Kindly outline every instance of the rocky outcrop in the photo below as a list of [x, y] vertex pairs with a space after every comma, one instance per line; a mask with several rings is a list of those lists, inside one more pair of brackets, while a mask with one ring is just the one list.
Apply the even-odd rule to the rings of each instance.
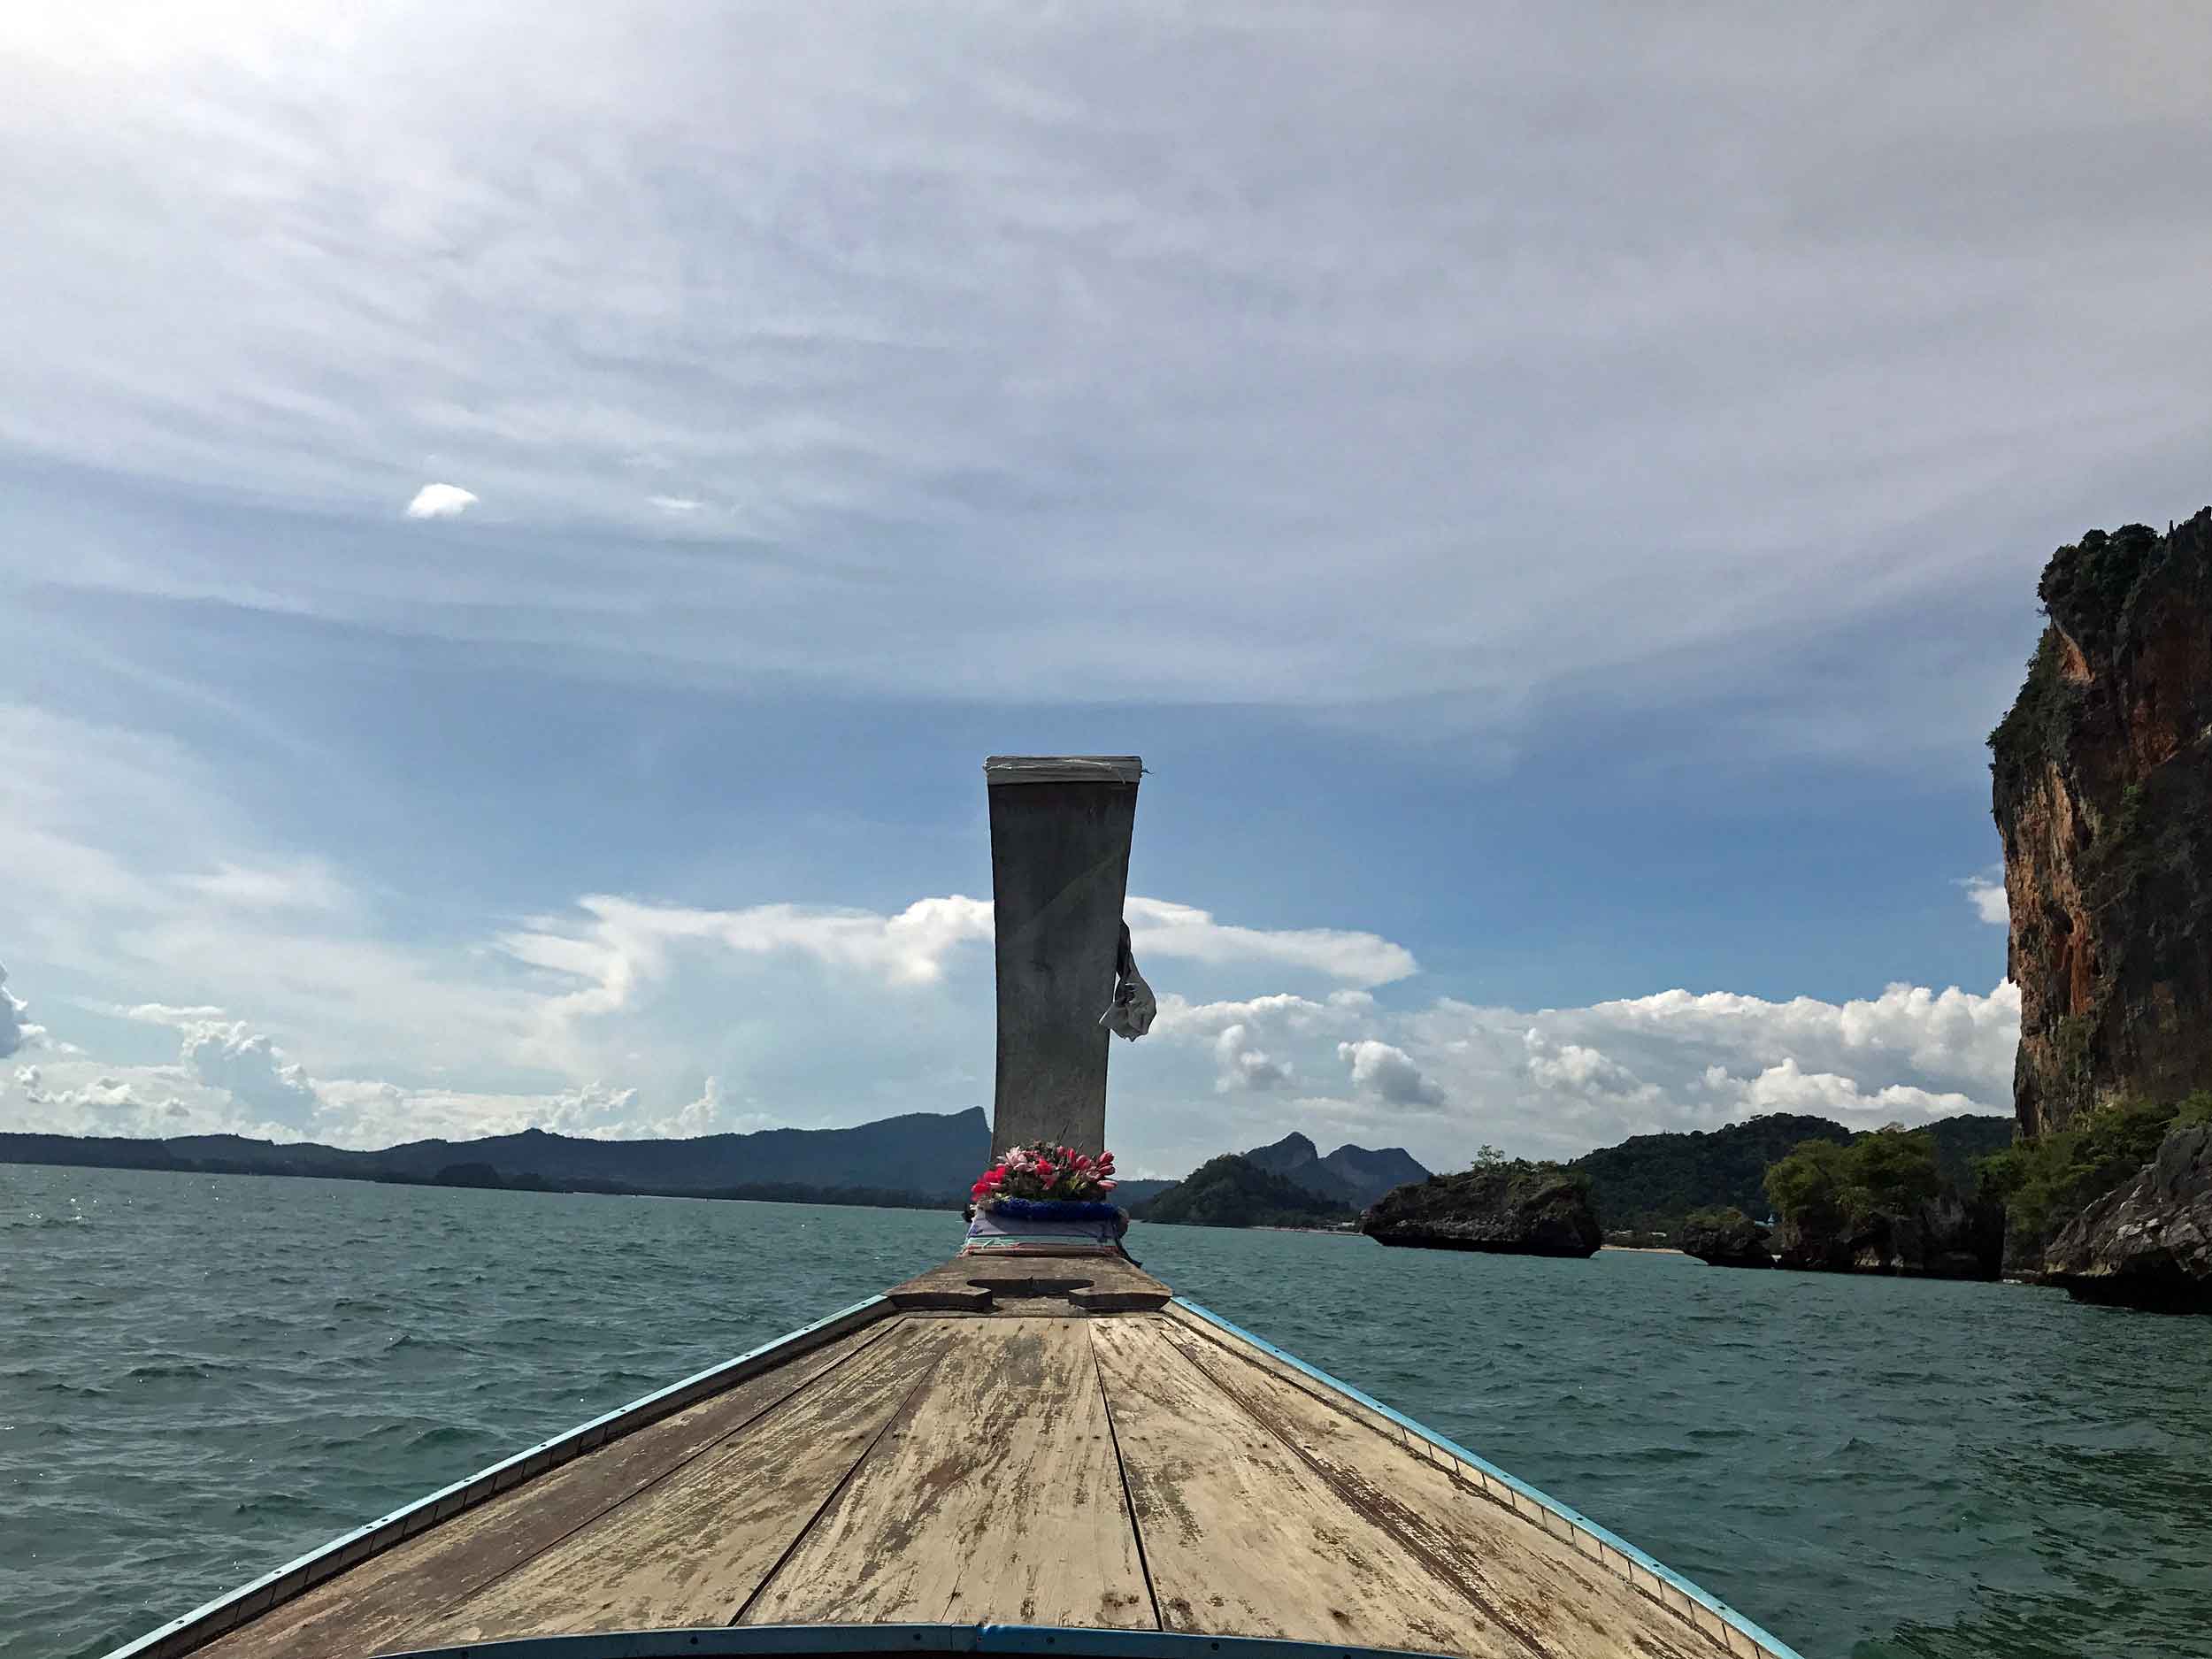
[[2049, 618], [2015, 705], [1992, 734], [1993, 813], [2003, 843], [2010, 923], [2008, 974], [2020, 988], [2022, 1013], [2014, 1092], [2020, 1133], [2031, 1141], [2116, 1097], [2177, 1099], [2212, 1080], [2212, 508], [2161, 535], [2140, 525], [2092, 534], [2052, 557], [2038, 588]]
[[1362, 1216], [1359, 1230], [1385, 1245], [1499, 1253], [1586, 1257], [1599, 1249], [1601, 1236], [1586, 1177], [1555, 1164], [1515, 1162], [1484, 1166], [1459, 1174], [1434, 1176], [1393, 1190]]
[[1768, 1228], [1733, 1209], [1693, 1214], [1676, 1234], [1681, 1250], [1711, 1265], [1762, 1269], [1775, 1267]]
[[1780, 1267], [1807, 1271], [1872, 1273], [1909, 1277], [1994, 1280], [2002, 1274], [2005, 1216], [2001, 1205], [1966, 1200], [1947, 1194], [1894, 1213], [1877, 1213], [1833, 1231], [1801, 1225], [1785, 1225], [1778, 1258]]
[[2089, 1207], [2062, 1231], [2046, 1253], [2044, 1282], [2062, 1286], [2080, 1299], [2167, 1310], [2212, 1312], [2212, 1125], [2177, 1130], [2165, 1139], [2154, 1159], [2139, 1173]]

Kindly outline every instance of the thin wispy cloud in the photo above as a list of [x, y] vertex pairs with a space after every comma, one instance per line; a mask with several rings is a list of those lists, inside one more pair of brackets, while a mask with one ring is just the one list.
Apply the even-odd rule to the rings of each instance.
[[980, 806], [941, 780], [987, 748], [1176, 745], [1186, 765], [1148, 784], [1128, 922], [1164, 1004], [1154, 1038], [1115, 1055], [1124, 1145], [1165, 1166], [1301, 1125], [1451, 1158], [1482, 1141], [1540, 1150], [1786, 1108], [1867, 1119], [2003, 1107], [2016, 1002], [1998, 980], [2005, 897], [1991, 857], [1981, 740], [2019, 682], [2040, 557], [2086, 525], [2192, 511], [2207, 495], [2212, 213], [2200, 85], [2212, 13], [2170, 8], [2154, 27], [2054, 4], [1958, 12], [1895, 1], [1821, 14], [1286, 4], [947, 11], [658, 0], [620, 11], [311, 4], [202, 19], [155, 7], [18, 6], [0, 19], [0, 162], [14, 301], [0, 313], [0, 1041], [38, 1058], [0, 1099], [9, 1120], [395, 1138], [538, 1123], [591, 1133], [858, 1118], [988, 1099], [990, 918]]

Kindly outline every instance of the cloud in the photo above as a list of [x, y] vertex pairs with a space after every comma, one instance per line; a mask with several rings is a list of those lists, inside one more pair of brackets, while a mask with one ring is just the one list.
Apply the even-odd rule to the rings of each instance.
[[1996, 926], [2008, 926], [2010, 919], [2008, 892], [1999, 871], [1985, 874], [1960, 879], [1954, 883], [1963, 889], [1969, 901], [1981, 922]]
[[672, 516], [688, 516], [700, 511], [703, 503], [696, 498], [664, 495], [654, 495], [649, 498], [651, 505]]
[[[2202, 61], [2207, 24], [2185, 7], [2164, 14], [2159, 50], [2068, 9], [1965, 18], [1898, 62], [1909, 4], [1855, 8], [1824, 23], [1816, 52], [1781, 24], [1613, 4], [1591, 27], [1624, 47], [1600, 62], [1549, 9], [1393, 10], [1386, 28], [1294, 7], [1038, 15], [1017, 31], [985, 9], [918, 31], [859, 9], [806, 14], [810, 50], [772, 51], [796, 12], [657, 2], [652, 27], [405, 1], [347, 14], [342, 55], [318, 9], [262, 8], [203, 35], [96, 8], [30, 7], [0, 100], [0, 156], [82, 181], [67, 194], [17, 188], [9, 232], [27, 272], [4, 342], [19, 384], [0, 433], [20, 453], [180, 490], [221, 477], [253, 501], [315, 505], [330, 534], [285, 536], [284, 597], [309, 614], [451, 638], [578, 646], [635, 675], [783, 672], [911, 696], [1158, 696], [1368, 708], [1378, 728], [1431, 718], [1511, 727], [1546, 694], [1605, 686], [1626, 710], [1718, 670], [1743, 681], [1794, 745], [1972, 743], [1983, 670], [2018, 671], [2014, 632], [1977, 634], [1934, 735], [1914, 695], [1850, 720], [1802, 659], [1870, 612], [2020, 580], [1984, 554], [2088, 499], [2170, 500], [2195, 486], [2211, 324], [2190, 280], [2212, 236], [2194, 208], [2201, 119], [2160, 65]], [[232, 599], [271, 538], [251, 523], [188, 565], [157, 528], [44, 580]], [[396, 534], [364, 558], [357, 536], [434, 466], [471, 479], [527, 526], [526, 547]], [[641, 478], [700, 491], [757, 556], [710, 563], [651, 557], [667, 526]], [[2090, 409], [2053, 339], [2094, 339], [2110, 367]], [[1102, 570], [1117, 572], [1116, 606], [1065, 603]], [[487, 603], [523, 572], [531, 604]], [[1890, 664], [1927, 654], [1901, 630]]]
[[223, 1089], [249, 1110], [277, 1120], [297, 1124], [311, 1121], [319, 1104], [317, 1094], [302, 1065], [286, 1061], [268, 1035], [249, 1032], [243, 1023], [221, 1024], [211, 1021], [190, 1023], [184, 1027], [181, 1061], [192, 1076], [206, 1086]]
[[1394, 1106], [1430, 1109], [1441, 1108], [1447, 1102], [1443, 1090], [1427, 1077], [1402, 1048], [1372, 1039], [1339, 1043], [1337, 1054], [1349, 1067], [1352, 1087]]
[[1131, 928], [1133, 949], [1141, 962], [1152, 956], [1210, 964], [1264, 964], [1308, 969], [1363, 987], [1381, 985], [1410, 977], [1419, 970], [1415, 958], [1405, 948], [1372, 933], [1322, 929], [1260, 930], [1221, 924], [1207, 910], [1165, 901], [1132, 896], [1125, 904], [1125, 916]]
[[1225, 1094], [1233, 1090], [1263, 1092], [1291, 1087], [1295, 1081], [1292, 1069], [1263, 1051], [1247, 1046], [1247, 1028], [1241, 1025], [1233, 1025], [1225, 1028], [1216, 1041], [1215, 1050], [1219, 1072], [1215, 1084], [1216, 1091]]
[[4, 965], [0, 965], [0, 1058], [4, 1058], [39, 1042], [46, 1035], [44, 1027], [27, 1022], [27, 1003], [15, 997], [6, 988], [7, 973]]
[[[599, 894], [578, 901], [583, 917], [548, 917], [498, 936], [499, 949], [557, 987], [542, 1010], [553, 1029], [632, 1009], [645, 989], [665, 983], [676, 971], [679, 952], [709, 950], [754, 957], [795, 956], [895, 989], [935, 987], [957, 960], [982, 968], [993, 932], [993, 904], [957, 894], [919, 899], [897, 912], [779, 903], [726, 910], [663, 905]], [[1133, 895], [1125, 903], [1138, 959], [1188, 960], [1215, 967], [1288, 966], [1364, 984], [1403, 977], [1416, 971], [1411, 953], [1374, 934], [1323, 930], [1265, 930], [1219, 923], [1208, 910]], [[1171, 996], [1162, 1007], [1164, 1019], [1194, 1018], [1187, 1004]]]
[[[1894, 984], [1876, 996], [1830, 1003], [1808, 997], [1778, 1002], [1731, 993], [1677, 990], [1583, 1006], [1529, 1010], [1436, 998], [1393, 1008], [1362, 992], [1317, 998], [1283, 993], [1202, 1004], [1167, 996], [1154, 1030], [1165, 1095], [1187, 1064], [1193, 1087], [1217, 1098], [1232, 1116], [1210, 1139], [1167, 1111], [1148, 1116], [1148, 1128], [1186, 1159], [1230, 1144], [1232, 1128], [1271, 1139], [1286, 1110], [1308, 1129], [1371, 1144], [1402, 1143], [1429, 1163], [1463, 1158], [1468, 1146], [1489, 1141], [1522, 1154], [1567, 1156], [1640, 1133], [1716, 1127], [1770, 1111], [1808, 1112], [1856, 1126], [2008, 1110], [2018, 1018], [2017, 989], [2002, 983], [1985, 995]], [[1347, 1087], [1334, 1094], [1308, 1088], [1286, 1106], [1240, 1087], [1234, 1065], [1248, 1054], [1302, 1079], [1326, 1076], [1333, 1059]]]
[[353, 901], [348, 887], [325, 863], [308, 858], [280, 866], [249, 867], [226, 862], [214, 872], [181, 877], [182, 885], [193, 892], [239, 908], [258, 910], [339, 910]]
[[421, 487], [404, 509], [404, 516], [411, 519], [420, 520], [458, 517], [477, 503], [480, 497], [465, 488], [444, 483], [431, 483]]

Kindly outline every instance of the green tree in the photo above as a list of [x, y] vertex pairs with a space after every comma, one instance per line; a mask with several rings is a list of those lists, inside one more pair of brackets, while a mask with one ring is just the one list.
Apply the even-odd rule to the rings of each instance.
[[1799, 1228], [1825, 1233], [1839, 1229], [1849, 1217], [1848, 1194], [1855, 1180], [1848, 1148], [1824, 1140], [1806, 1140], [1768, 1169], [1763, 1185], [1778, 1215]]
[[1976, 1166], [1977, 1194], [2005, 1203], [2009, 1231], [2022, 1254], [2036, 1254], [2081, 1210], [2134, 1174], [2154, 1156], [2161, 1141], [2173, 1129], [2212, 1121], [2212, 1091], [2197, 1091], [2178, 1103], [2130, 1100], [2108, 1102], [2061, 1130], [1984, 1158]]
[[1877, 1212], [1900, 1213], [1936, 1196], [1941, 1186], [1935, 1146], [1930, 1137], [1892, 1128], [1863, 1138], [1845, 1149], [1852, 1169], [1851, 1209], [1855, 1221]]

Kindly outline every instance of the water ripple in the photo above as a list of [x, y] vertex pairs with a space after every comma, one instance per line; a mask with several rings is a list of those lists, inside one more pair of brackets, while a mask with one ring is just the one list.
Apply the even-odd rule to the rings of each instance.
[[[1400, 1407], [1609, 1525], [1784, 1634], [1809, 1659], [2200, 1659], [2212, 1649], [2204, 1470], [2212, 1466], [2212, 1348], [2204, 1322], [2147, 1318], [2016, 1288], [1726, 1273], [1665, 1256], [1609, 1254], [1583, 1263], [1375, 1249], [1357, 1240], [1140, 1227], [1134, 1254], [1188, 1294]], [[0, 1167], [0, 1659], [93, 1655], [363, 1521], [534, 1441], [866, 1295], [944, 1256], [956, 1225], [948, 1215], [434, 1190], [324, 1182]]]

